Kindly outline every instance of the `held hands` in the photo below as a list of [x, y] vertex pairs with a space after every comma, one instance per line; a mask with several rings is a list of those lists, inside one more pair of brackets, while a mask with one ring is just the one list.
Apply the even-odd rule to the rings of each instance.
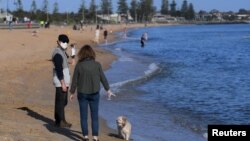
[[111, 100], [111, 98], [112, 96], [116, 96], [117, 95], [113, 94], [111, 90], [108, 90], [107, 93], [108, 99], [106, 100]]

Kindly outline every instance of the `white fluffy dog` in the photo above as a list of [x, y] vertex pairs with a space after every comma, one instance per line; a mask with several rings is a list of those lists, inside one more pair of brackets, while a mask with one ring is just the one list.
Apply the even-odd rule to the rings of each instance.
[[127, 117], [123, 116], [119, 116], [119, 118], [118, 116], [116, 120], [118, 132], [119, 137], [120, 137], [126, 140], [126, 141], [130, 140], [132, 126], [130, 122], [128, 121]]

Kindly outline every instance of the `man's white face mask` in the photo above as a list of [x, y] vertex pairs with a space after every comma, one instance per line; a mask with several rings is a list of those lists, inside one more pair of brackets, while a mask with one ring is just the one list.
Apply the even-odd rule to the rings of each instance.
[[69, 43], [65, 42], [66, 43], [60, 42], [60, 46], [64, 49], [67, 49], [68, 45], [68, 44]]

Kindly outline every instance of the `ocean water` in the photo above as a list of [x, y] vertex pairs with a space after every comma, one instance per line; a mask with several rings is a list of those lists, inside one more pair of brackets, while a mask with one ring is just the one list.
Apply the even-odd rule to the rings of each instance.
[[[112, 64], [112, 68], [105, 72], [110, 83], [112, 89], [117, 96], [110, 101], [106, 100], [105, 95], [101, 101], [100, 115], [106, 119], [110, 127], [116, 129], [115, 121], [117, 116], [122, 115], [127, 116], [132, 125], [132, 139], [135, 141], [203, 141], [207, 140], [207, 124], [250, 124], [250, 76], [250, 24], [240, 25], [196, 25], [174, 26], [151, 27], [129, 30], [127, 39], [122, 38], [115, 42], [100, 47], [110, 50], [120, 58]], [[145, 42], [145, 47], [141, 49], [139, 37], [145, 32], [148, 32], [149, 39]], [[121, 36], [121, 32], [116, 36]]]

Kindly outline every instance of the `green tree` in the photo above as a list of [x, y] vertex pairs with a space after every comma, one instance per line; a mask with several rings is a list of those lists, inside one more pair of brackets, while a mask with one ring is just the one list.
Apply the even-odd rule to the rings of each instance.
[[31, 9], [29, 10], [33, 13], [36, 13], [37, 12], [37, 8], [36, 1], [34, 0], [32, 0]]
[[101, 4], [101, 8], [102, 14], [108, 14], [112, 13], [112, 4], [110, 0], [102, 0]]
[[91, 1], [89, 9], [89, 17], [91, 21], [93, 21], [97, 22], [96, 19], [97, 14], [96, 16], [97, 13], [97, 5], [95, 4], [95, 0], [91, 0]]
[[59, 22], [60, 18], [59, 11], [59, 6], [57, 1], [52, 5], [54, 6], [52, 16], [53, 14], [52, 19], [53, 21], [58, 22]]
[[49, 18], [49, 6], [48, 8], [49, 4], [48, 0], [44, 0], [43, 2], [42, 9], [42, 14], [41, 18], [44, 20], [45, 18], [48, 22]]
[[37, 19], [38, 15], [37, 14], [37, 7], [36, 2], [37, 1], [33, 0], [31, 5], [30, 12], [30, 16], [31, 20]]
[[188, 7], [187, 14], [187, 19], [189, 20], [193, 20], [195, 17], [195, 12], [193, 6], [193, 5], [191, 2]]
[[177, 15], [176, 10], [176, 5], [177, 5], [175, 1], [176, 0], [173, 0], [171, 4], [170, 5], [170, 15], [172, 16], [176, 16]]
[[186, 18], [187, 20], [188, 14], [187, 16], [188, 8], [188, 4], [187, 0], [183, 0], [182, 6], [181, 9], [181, 16]]
[[133, 18], [135, 22], [137, 22], [138, 14], [138, 4], [137, 0], [132, 0], [130, 4], [130, 11], [131, 15]]
[[50, 10], [49, 9], [48, 5], [49, 6], [48, 0], [44, 0], [43, 3], [42, 8], [41, 8], [44, 13], [46, 13]]
[[78, 15], [82, 15], [80, 16], [79, 16], [81, 20], [83, 20], [84, 22], [85, 18], [85, 10], [86, 12], [85, 4], [85, 0], [82, 0], [80, 7], [78, 11]]
[[151, 21], [151, 17], [152, 18], [154, 14], [156, 9], [153, 5], [153, 0], [141, 0], [140, 2], [140, 6], [139, 10], [140, 14], [140, 20], [143, 22], [147, 21]]
[[15, 2], [16, 6], [16, 10], [19, 11], [23, 11], [23, 7], [22, 2], [21, 0], [17, 0], [17, 2]]
[[53, 14], [58, 14], [59, 10], [59, 6], [57, 0], [54, 4]]
[[248, 11], [245, 9], [239, 9], [238, 14], [248, 14]]
[[161, 14], [163, 14], [167, 15], [169, 12], [169, 4], [168, 0], [162, 0], [161, 10]]
[[128, 10], [128, 6], [126, 0], [119, 0], [118, 3], [118, 10], [117, 8], [118, 13], [122, 14], [126, 14]]
[[22, 18], [25, 16], [27, 16], [27, 14], [25, 14], [25, 10], [24, 12], [22, 2], [21, 0], [18, 0], [14, 2], [14, 3], [16, 7], [16, 11], [13, 12], [13, 14], [15, 17]]

